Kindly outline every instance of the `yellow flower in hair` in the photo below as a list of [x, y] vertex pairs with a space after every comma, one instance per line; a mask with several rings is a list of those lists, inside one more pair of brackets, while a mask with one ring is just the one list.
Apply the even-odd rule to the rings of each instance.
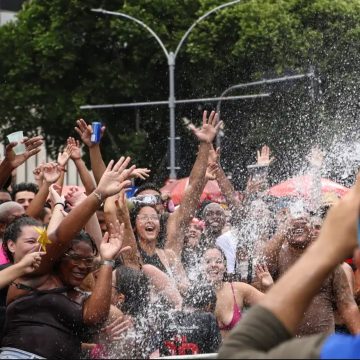
[[34, 228], [39, 234], [39, 238], [38, 236], [37, 242], [39, 243], [42, 250], [42, 251], [46, 252], [46, 246], [47, 244], [51, 244], [51, 242], [47, 235], [47, 232], [45, 228], [39, 227], [34, 226]]

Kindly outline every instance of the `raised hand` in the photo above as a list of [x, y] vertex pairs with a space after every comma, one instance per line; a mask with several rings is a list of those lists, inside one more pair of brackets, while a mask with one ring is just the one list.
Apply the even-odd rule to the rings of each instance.
[[38, 186], [42, 186], [41, 185], [43, 181], [43, 165], [45, 164], [41, 164], [33, 170], [34, 179], [38, 185]]
[[324, 158], [324, 152], [318, 147], [316, 146], [312, 148], [310, 153], [307, 157], [307, 159], [312, 166], [320, 169], [322, 166]]
[[30, 157], [40, 152], [40, 147], [43, 143], [43, 136], [37, 136], [30, 138], [24, 137], [21, 141], [25, 146], [25, 152], [22, 154], [16, 155], [13, 149], [17, 144], [17, 142], [12, 142], [7, 145], [5, 149], [5, 159], [9, 162], [10, 166], [14, 169], [22, 164]]
[[265, 290], [271, 287], [274, 283], [273, 279], [268, 269], [266, 264], [265, 263], [263, 264], [257, 264], [255, 268], [255, 273], [261, 284], [261, 287]]
[[123, 188], [119, 193], [118, 199], [114, 201], [117, 208], [117, 211], [120, 216], [120, 219], [128, 218], [129, 216], [129, 210], [126, 201], [126, 196], [125, 191]]
[[[80, 119], [76, 121], [77, 125], [77, 127], [75, 127], [75, 131], [78, 133], [81, 138], [82, 142], [90, 148], [91, 147], [98, 144], [96, 144], [91, 142], [92, 129], [91, 125], [87, 124], [84, 119]], [[102, 126], [101, 131], [101, 139], [105, 131], [105, 126]]]
[[274, 157], [270, 158], [270, 148], [266, 145], [265, 145], [259, 150], [261, 151], [257, 151], [257, 165], [262, 166], [269, 166], [275, 159]]
[[121, 157], [115, 165], [113, 160], [111, 160], [102, 176], [96, 189], [96, 193], [100, 194], [103, 199], [109, 196], [115, 195], [117, 193], [122, 189], [131, 186], [131, 182], [132, 181], [128, 180], [131, 176], [136, 166], [132, 166], [128, 169], [126, 169], [131, 159], [128, 156], [125, 160], [125, 157]]
[[54, 162], [50, 163], [48, 163], [43, 165], [43, 173], [44, 181], [49, 184], [53, 184], [54, 183], [60, 178], [61, 172], [58, 164]]
[[124, 230], [124, 224], [120, 224], [117, 220], [115, 224], [110, 224], [110, 233], [106, 232], [101, 242], [99, 250], [102, 260], [112, 260], [117, 257], [121, 250], [123, 240]]
[[63, 170], [64, 169], [70, 157], [73, 150], [72, 145], [67, 144], [67, 145], [64, 151], [63, 152], [59, 152], [57, 160], [57, 162], [60, 166]]
[[151, 170], [146, 168], [136, 168], [132, 173], [132, 177], [135, 178], [141, 178], [139, 179], [146, 180], [149, 176], [149, 172], [150, 174]]
[[75, 140], [75, 138], [71, 137], [70, 136], [67, 140], [67, 144], [69, 147], [70, 145], [72, 150], [70, 156], [70, 157], [73, 161], [81, 159], [81, 149], [79, 140]]
[[24, 256], [17, 264], [20, 268], [21, 267], [24, 274], [29, 274], [35, 271], [40, 265], [42, 256], [47, 253], [43, 252], [32, 252], [34, 253], [29, 253]]
[[209, 118], [207, 118], [207, 111], [203, 111], [203, 123], [201, 128], [196, 128], [192, 123], [188, 126], [191, 131], [193, 132], [200, 142], [202, 142], [211, 143], [214, 139], [216, 135], [219, 130], [222, 123], [222, 121], [219, 122], [219, 118], [218, 114], [213, 111], [210, 114]]
[[69, 203], [71, 208], [72, 208], [78, 205], [88, 197], [86, 195], [82, 189], [76, 186], [72, 186], [74, 187], [71, 187], [67, 194], [65, 196], [65, 200]]

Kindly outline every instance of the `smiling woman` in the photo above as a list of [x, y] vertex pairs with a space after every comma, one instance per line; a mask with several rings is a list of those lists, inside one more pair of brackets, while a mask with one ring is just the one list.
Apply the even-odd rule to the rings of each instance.
[[153, 265], [168, 275], [177, 285], [179, 291], [183, 292], [187, 287], [187, 279], [185, 271], [180, 261], [178, 261], [173, 251], [169, 249], [164, 250], [159, 247], [160, 219], [160, 215], [155, 207], [144, 204], [137, 204], [130, 213], [131, 223], [140, 255], [143, 263]]
[[111, 301], [111, 290], [112, 272], [115, 260], [121, 251], [124, 227], [117, 222], [111, 226], [111, 235], [107, 233], [97, 242], [101, 260], [97, 276], [97, 281], [90, 295], [77, 288], [92, 269], [93, 259], [98, 252], [90, 236], [81, 231], [89, 222], [103, 201], [119, 192], [130, 184], [129, 178], [134, 167], [126, 169], [131, 159], [122, 157], [117, 162], [111, 161], [105, 170], [95, 190], [86, 197], [65, 217], [63, 211], [64, 206], [54, 186], [51, 187], [51, 196], [57, 201], [53, 201], [53, 214], [47, 231], [38, 228], [38, 223], [28, 217], [16, 219], [5, 231], [4, 242], [10, 258], [13, 262], [17, 262], [26, 254], [38, 250], [40, 246], [39, 239], [45, 240], [41, 243], [46, 247], [39, 266], [30, 274], [17, 278], [9, 288], [7, 295], [6, 319], [0, 351], [0, 358], [51, 358], [55, 359], [80, 358], [81, 352], [81, 343], [88, 340], [86, 337], [93, 328], [102, 324], [108, 318]]
[[[44, 290], [38, 290], [32, 286], [26, 285], [18, 281], [13, 284], [27, 293], [25, 296], [18, 297], [8, 305], [2, 346], [29, 350], [33, 349], [42, 354], [52, 354], [52, 345], [50, 341], [43, 342], [41, 332], [37, 331], [39, 325], [43, 330], [43, 334], [47, 338], [55, 338], [63, 344], [67, 344], [66, 347], [58, 349], [61, 357], [77, 353], [79, 348], [79, 338], [86, 339], [86, 327], [82, 319], [82, 309], [87, 297], [84, 293], [75, 290], [83, 281], [92, 269], [97, 251], [95, 244], [89, 235], [81, 231], [72, 241], [68, 250], [54, 267], [54, 271], [57, 275], [60, 281], [52, 280], [52, 285], [48, 280], [47, 285], [52, 289]], [[9, 254], [14, 254], [14, 262], [38, 248], [37, 233], [32, 225], [36, 222], [27, 216], [14, 221], [5, 233], [5, 241], [8, 245]], [[29, 339], [28, 344], [12, 334], [21, 332], [21, 339]], [[52, 313], [57, 314], [61, 308], [62, 317], [54, 317]], [[17, 233], [18, 237], [14, 241], [8, 238]], [[38, 336], [32, 336], [36, 332]]]
[[251, 306], [257, 303], [265, 295], [250, 285], [240, 282], [228, 282], [224, 281], [224, 277], [226, 270], [226, 263], [225, 256], [219, 248], [215, 247], [210, 247], [204, 252], [203, 259], [203, 269], [205, 280], [209, 282], [215, 289], [217, 298], [215, 314], [223, 338], [227, 336], [231, 329], [233, 329], [240, 320], [242, 316], [242, 310], [244, 306]]

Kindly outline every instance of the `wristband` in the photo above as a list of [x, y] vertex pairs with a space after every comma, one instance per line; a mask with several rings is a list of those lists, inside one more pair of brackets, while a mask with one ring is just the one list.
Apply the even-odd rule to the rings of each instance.
[[62, 205], [63, 207], [64, 208], [65, 208], [65, 204], [61, 202], [58, 202], [54, 204], [54, 208], [56, 205]]
[[61, 170], [59, 171], [67, 172], [66, 168], [64, 167], [66, 166], [63, 166], [58, 163], [57, 162], [58, 168]]
[[103, 203], [103, 199], [101, 194], [96, 192], [97, 191], [93, 191], [93, 193], [99, 201], [101, 203]]
[[101, 260], [100, 265], [108, 265], [112, 266], [113, 270], [115, 267], [115, 260]]

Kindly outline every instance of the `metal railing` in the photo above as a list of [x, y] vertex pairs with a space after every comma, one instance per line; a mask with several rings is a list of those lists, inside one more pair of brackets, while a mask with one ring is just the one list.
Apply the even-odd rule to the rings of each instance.
[[207, 354], [186, 355], [181, 355], [167, 356], [155, 358], [156, 359], [216, 359], [218, 354], [216, 353], [209, 353]]

